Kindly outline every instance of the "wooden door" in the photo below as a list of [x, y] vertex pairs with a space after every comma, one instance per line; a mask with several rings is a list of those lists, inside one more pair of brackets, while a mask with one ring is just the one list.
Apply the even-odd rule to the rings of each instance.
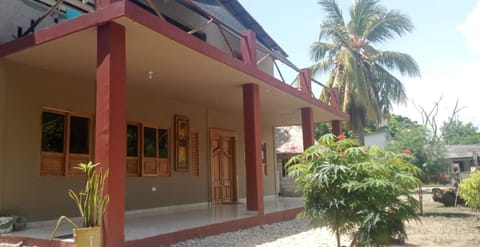
[[212, 129], [210, 139], [211, 163], [211, 173], [212, 203], [215, 204], [236, 202], [235, 171], [236, 132], [216, 129]]

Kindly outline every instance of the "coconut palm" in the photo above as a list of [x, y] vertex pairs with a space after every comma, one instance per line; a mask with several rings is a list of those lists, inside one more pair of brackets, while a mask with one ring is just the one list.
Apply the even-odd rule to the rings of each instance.
[[[401, 74], [416, 77], [420, 76], [419, 68], [414, 59], [409, 55], [401, 52], [380, 50], [377, 46], [397, 36], [401, 36], [413, 30], [413, 25], [408, 17], [396, 10], [389, 10], [380, 4], [378, 0], [354, 0], [350, 10], [350, 20], [346, 22], [336, 0], [320, 0], [319, 2], [326, 16], [320, 26], [321, 30], [318, 41], [313, 43], [311, 47], [312, 59], [316, 62], [312, 67], [312, 74], [328, 73], [326, 84], [330, 88], [339, 87], [341, 109], [350, 114], [350, 122], [352, 129], [356, 131], [362, 144], [364, 135], [363, 128], [367, 121], [380, 121], [384, 115], [390, 113], [393, 103], [404, 103], [406, 99], [405, 89], [401, 81], [390, 72], [397, 71]], [[324, 101], [330, 97], [329, 91], [324, 90], [321, 97]]]

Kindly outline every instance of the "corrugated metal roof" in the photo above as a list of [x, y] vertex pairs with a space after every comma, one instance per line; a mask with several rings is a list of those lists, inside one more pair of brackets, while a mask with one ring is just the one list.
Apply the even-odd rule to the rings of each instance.
[[473, 157], [475, 153], [480, 154], [480, 145], [475, 144], [473, 145], [448, 145], [446, 146], [446, 150], [445, 157], [450, 159], [455, 158], [466, 158]]
[[278, 52], [285, 57], [289, 55], [273, 40], [263, 28], [245, 9], [237, 0], [218, 0], [225, 8], [228, 11], [243, 25], [247, 28], [252, 30], [256, 33], [257, 39], [269, 48], [274, 51]]

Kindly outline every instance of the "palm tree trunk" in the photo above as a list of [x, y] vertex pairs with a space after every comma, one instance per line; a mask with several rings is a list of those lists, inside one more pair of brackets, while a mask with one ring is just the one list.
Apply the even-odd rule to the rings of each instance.
[[341, 241], [340, 243], [341, 237], [341, 235], [339, 231], [336, 231], [335, 235], [336, 233], [337, 247], [341, 247]]

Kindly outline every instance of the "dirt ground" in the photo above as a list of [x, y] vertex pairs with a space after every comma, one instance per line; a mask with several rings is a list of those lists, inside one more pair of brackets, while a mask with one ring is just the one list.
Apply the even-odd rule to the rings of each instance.
[[407, 246], [437, 247], [438, 246], [461, 247], [469, 247], [480, 246], [480, 222], [477, 218], [478, 213], [473, 212], [471, 209], [463, 207], [445, 207], [440, 203], [434, 202], [432, 198], [431, 189], [424, 189], [425, 193], [423, 197], [424, 199], [424, 216], [421, 216], [421, 222], [408, 222], [407, 229], [408, 238], [405, 244], [401, 245], [391, 245], [396, 247]]

